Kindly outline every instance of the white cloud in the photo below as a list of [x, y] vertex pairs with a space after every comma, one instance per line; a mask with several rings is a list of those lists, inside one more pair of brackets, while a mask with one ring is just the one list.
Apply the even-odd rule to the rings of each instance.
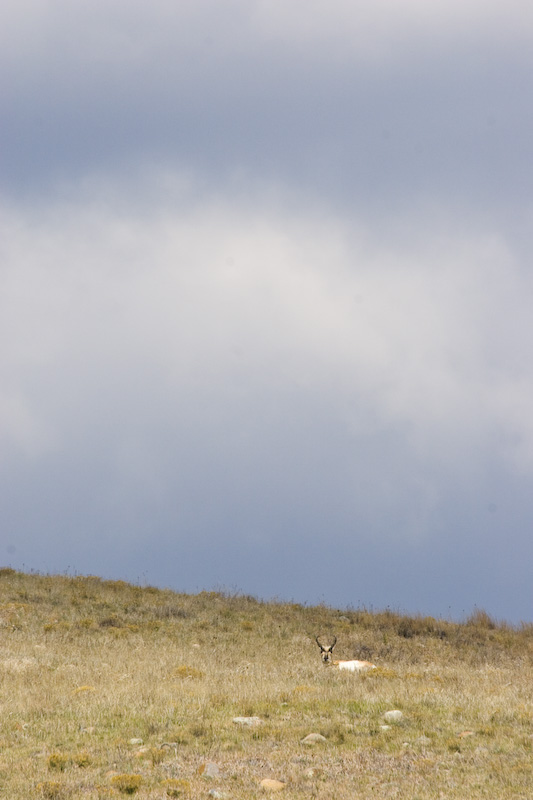
[[[3, 121], [0, 275], [0, 448], [2, 529], [9, 530], [20, 564], [137, 576], [151, 550], [155, 581], [176, 580], [172, 558], [178, 554], [189, 589], [231, 580], [253, 592], [296, 593], [293, 563], [305, 550], [310, 573], [299, 571], [300, 596], [309, 599], [326, 574], [341, 603], [367, 598], [421, 609], [420, 585], [434, 607], [436, 565], [443, 563], [440, 614], [463, 583], [461, 603], [493, 601], [495, 585], [514, 615], [527, 604], [531, 474], [533, 470], [533, 389], [528, 164], [531, 160], [529, 88], [533, 6], [523, 0], [469, 0], [332, 2], [117, 0], [113, 2], [6, 0], [0, 7], [0, 87]], [[476, 580], [471, 582], [472, 553], [482, 556]], [[285, 577], [272, 581], [281, 560], [288, 564]], [[361, 566], [356, 598], [353, 594], [354, 563]]]
[[[283, 398], [296, 393], [300, 401], [321, 399], [324, 408], [357, 438], [398, 425], [409, 431], [409, 445], [420, 459], [436, 459], [454, 469], [458, 458], [468, 464], [499, 435], [501, 456], [533, 467], [532, 378], [528, 350], [531, 337], [527, 298], [529, 287], [503, 240], [493, 233], [466, 234], [462, 226], [441, 230], [421, 215], [417, 235], [383, 246], [376, 231], [332, 216], [309, 204], [295, 214], [290, 203], [243, 205], [213, 197], [197, 202], [159, 205], [159, 210], [146, 215], [127, 203], [111, 206], [102, 195], [76, 204], [10, 212], [5, 227], [1, 300], [3, 326], [0, 365], [8, 393], [2, 407], [3, 427], [26, 448], [32, 429], [40, 443], [73, 435], [87, 436], [100, 417], [120, 413], [121, 425], [150, 429], [155, 424], [149, 405], [155, 401], [160, 413], [170, 416], [172, 407], [179, 407], [179, 425], [238, 426], [252, 420], [264, 401], [279, 404], [266, 425], [283, 425]], [[19, 424], [13, 425], [13, 398], [20, 397]]]
[[429, 3], [422, 0], [377, 0], [371, 4], [363, 2], [355, 3], [348, 0], [315, 0], [286, 3], [281, 0], [260, 0], [253, 5], [253, 19], [259, 32], [267, 31], [272, 35], [287, 42], [314, 44], [329, 40], [352, 44], [356, 49], [355, 56], [362, 52], [368, 55], [378, 51], [385, 57], [388, 48], [402, 43], [406, 46], [426, 41], [429, 47], [452, 41], [460, 42], [521, 41], [528, 40], [532, 32], [527, 23], [533, 22], [533, 10], [527, 0], [513, 0], [503, 8], [496, 0], [433, 0]]
[[14, 65], [29, 77], [36, 64], [42, 69], [46, 62], [59, 80], [58, 64], [91, 65], [93, 73], [136, 75], [141, 86], [149, 75], [160, 75], [159, 65], [164, 64], [168, 80], [179, 81], [220, 68], [220, 63], [260, 54], [261, 58], [275, 55], [272, 64], [285, 52], [297, 58], [325, 63], [341, 59], [357, 63], [389, 64], [419, 51], [429, 54], [455, 47], [470, 49], [473, 57], [477, 47], [510, 48], [509, 56], [532, 43], [533, 11], [528, 0], [511, 0], [503, 6], [495, 0], [378, 0], [372, 3], [343, 0], [292, 0], [228, 0], [224, 3], [202, 0], [175, 3], [168, 0], [157, 0], [149, 4], [122, 0], [69, 3], [58, 0], [52, 3], [41, 0], [5, 1], [0, 12], [0, 58], [4, 68]]
[[[150, 569], [150, 580], [188, 590], [230, 583], [259, 594], [315, 598], [317, 579], [329, 578], [326, 601], [390, 603], [430, 613], [447, 613], [458, 583], [469, 584], [454, 605], [475, 602], [492, 607], [494, 580], [501, 576], [503, 614], [523, 615], [528, 557], [529, 480], [533, 471], [533, 389], [530, 306], [531, 288], [527, 259], [502, 234], [462, 215], [414, 208], [376, 222], [284, 191], [249, 187], [246, 197], [209, 193], [191, 177], [168, 173], [132, 179], [136, 192], [112, 181], [93, 181], [53, 199], [3, 207], [0, 246], [0, 452], [3, 521], [19, 563], [55, 571], [67, 568], [133, 578]], [[473, 552], [483, 555], [476, 585], [463, 578]], [[305, 565], [295, 585], [292, 572], [299, 561]], [[449, 565], [434, 581], [435, 563]], [[511, 541], [501, 558], [495, 544]], [[286, 562], [287, 574], [268, 567]], [[376, 573], [389, 576], [377, 586]]]

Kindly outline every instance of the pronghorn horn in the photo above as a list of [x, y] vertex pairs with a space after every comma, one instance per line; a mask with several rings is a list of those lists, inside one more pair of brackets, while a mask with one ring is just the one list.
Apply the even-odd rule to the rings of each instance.
[[321, 650], [327, 650], [331, 651], [335, 645], [337, 640], [335, 636], [333, 637], [333, 641], [331, 644], [327, 645], [323, 645], [320, 641], [318, 636], [316, 636], [316, 641]]

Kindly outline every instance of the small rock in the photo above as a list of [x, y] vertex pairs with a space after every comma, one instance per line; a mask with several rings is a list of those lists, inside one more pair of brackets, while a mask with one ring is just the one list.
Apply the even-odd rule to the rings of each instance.
[[201, 764], [198, 770], [198, 774], [204, 777], [209, 779], [218, 778], [221, 776], [221, 769], [216, 763], [212, 762], [207, 762], [202, 764]]
[[384, 718], [387, 723], [396, 723], [401, 721], [403, 717], [403, 712], [399, 710], [391, 710], [384, 713]]
[[255, 727], [261, 725], [263, 721], [259, 717], [255, 716], [245, 716], [241, 717], [233, 717], [233, 723], [243, 726], [251, 727]]
[[143, 743], [143, 739], [141, 738], [133, 738], [129, 740], [129, 744], [132, 745], [142, 745]]
[[391, 726], [386, 724], [384, 724], [380, 726], [380, 728], [382, 731], [386, 731], [391, 729]]
[[263, 790], [270, 791], [280, 791], [284, 789], [286, 784], [284, 782], [274, 779], [264, 779], [260, 781], [260, 786]]
[[223, 791], [214, 789], [210, 789], [212, 790], [209, 790], [208, 795], [212, 797], [216, 800], [229, 800], [230, 796], [231, 795], [227, 792]]
[[325, 737], [319, 733], [311, 733], [304, 737], [300, 742], [307, 745], [313, 745], [318, 743], [322, 743], [327, 741], [326, 737]]

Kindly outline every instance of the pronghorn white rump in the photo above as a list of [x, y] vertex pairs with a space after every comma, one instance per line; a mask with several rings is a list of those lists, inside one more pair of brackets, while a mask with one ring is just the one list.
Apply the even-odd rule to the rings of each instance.
[[353, 672], [363, 672], [377, 668], [375, 665], [367, 661], [355, 660], [332, 660], [332, 652], [337, 640], [335, 636], [332, 644], [323, 644], [320, 642], [318, 637], [316, 637], [316, 641], [320, 649], [321, 657], [324, 664], [337, 667], [340, 670], [345, 670]]

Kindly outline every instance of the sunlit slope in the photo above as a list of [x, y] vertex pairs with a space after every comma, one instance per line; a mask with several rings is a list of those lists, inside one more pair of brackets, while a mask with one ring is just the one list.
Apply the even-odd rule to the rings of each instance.
[[[86, 577], [26, 575], [4, 568], [0, 575], [0, 797], [21, 800], [30, 797], [103, 798], [133, 795], [139, 798], [192, 797], [255, 798], [277, 789], [287, 798], [419, 797], [424, 798], [530, 797], [533, 784], [533, 629], [527, 625], [517, 629], [495, 623], [481, 611], [462, 624], [397, 614], [260, 602], [253, 598], [210, 592], [190, 595]], [[314, 636], [337, 637], [337, 657], [370, 659], [379, 669], [363, 675], [345, 674], [322, 664]], [[402, 711], [390, 719], [389, 710]]]

